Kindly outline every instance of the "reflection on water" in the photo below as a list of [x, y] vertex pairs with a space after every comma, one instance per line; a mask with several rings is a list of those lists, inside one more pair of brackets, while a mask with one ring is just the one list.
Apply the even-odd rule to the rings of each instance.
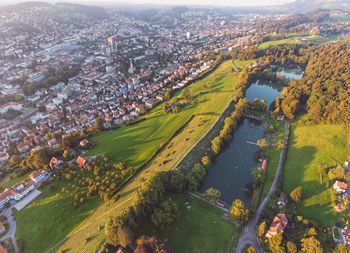
[[250, 85], [250, 86], [246, 91], [246, 97], [249, 101], [253, 101], [257, 98], [266, 100], [267, 104], [269, 105], [279, 96], [280, 92], [275, 85], [266, 81], [263, 81], [259, 80], [254, 83]]
[[247, 141], [255, 142], [263, 136], [264, 128], [262, 125], [254, 125], [247, 119], [245, 119], [235, 132], [233, 136], [233, 140], [229, 146], [217, 157], [217, 159], [208, 170], [208, 174], [204, 181], [201, 191], [204, 191], [209, 188], [212, 187], [219, 190], [222, 194], [220, 198], [230, 204], [234, 199], [239, 198], [243, 200], [247, 205], [251, 201], [246, 187], [252, 182], [252, 177], [250, 171], [251, 168], [256, 166], [256, 162], [254, 161], [253, 156], [259, 149], [257, 145], [248, 144]]
[[[222, 194], [220, 198], [230, 204], [234, 199], [239, 198], [249, 205], [251, 197], [248, 190], [250, 184], [252, 183], [251, 168], [256, 167], [257, 163], [253, 158], [254, 154], [259, 150], [259, 147], [255, 145], [247, 143], [247, 141], [255, 143], [259, 139], [263, 137], [265, 126], [254, 124], [247, 119], [244, 119], [243, 123], [239, 125], [239, 126], [233, 135], [233, 140], [229, 146], [220, 154], [208, 170], [208, 174], [203, 183], [201, 189], [201, 193], [212, 187], [219, 190]], [[275, 84], [265, 81], [258, 80], [249, 87], [246, 92], [246, 98], [250, 101], [254, 101], [255, 98], [266, 100], [269, 105], [278, 97], [282, 89]]]
[[300, 69], [286, 69], [288, 70], [283, 69], [282, 71], [277, 72], [277, 74], [278, 74], [285, 77], [285, 78], [290, 79], [301, 79], [303, 76], [304, 72]]

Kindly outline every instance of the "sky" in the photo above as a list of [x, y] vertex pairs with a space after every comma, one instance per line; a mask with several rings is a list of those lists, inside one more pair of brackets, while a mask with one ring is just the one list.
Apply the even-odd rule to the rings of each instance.
[[[162, 4], [183, 5], [209, 5], [232, 6], [260, 6], [277, 5], [292, 2], [295, 0], [103, 0], [100, 2], [111, 3], [120, 3], [143, 4]], [[86, 2], [96, 2], [96, 0], [79, 0]]]

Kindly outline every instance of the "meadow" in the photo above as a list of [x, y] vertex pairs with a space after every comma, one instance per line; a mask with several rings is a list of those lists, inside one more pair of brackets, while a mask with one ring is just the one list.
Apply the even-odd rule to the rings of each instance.
[[295, 39], [299, 38], [303, 38], [308, 39], [309, 42], [314, 44], [318, 44], [325, 43], [336, 40], [338, 38], [333, 36], [332, 36], [328, 38], [319, 36], [298, 36], [294, 37], [290, 37], [285, 39], [279, 40], [274, 40], [261, 43], [258, 47], [259, 50], [263, 50], [268, 48], [271, 46], [281, 45], [290, 44], [306, 44], [307, 42], [298, 41]]
[[335, 225], [339, 218], [331, 205], [331, 189], [332, 185], [323, 169], [346, 161], [346, 132], [344, 126], [340, 125], [329, 125], [325, 124], [311, 125], [304, 125], [304, 116], [295, 121], [291, 126], [291, 133], [286, 160], [283, 173], [283, 191], [289, 194], [295, 187], [302, 186], [303, 192], [302, 201], [298, 208], [298, 213], [306, 218], [314, 220], [325, 226], [330, 226]]
[[175, 195], [171, 197], [177, 205], [180, 214], [176, 222], [170, 227], [160, 230], [155, 227], [150, 221], [145, 222], [140, 226], [139, 235], [154, 235], [158, 238], [167, 241], [170, 248], [173, 252], [209, 253], [211, 252], [222, 253], [227, 252], [230, 241], [233, 235], [237, 241], [239, 236], [233, 224], [228, 223], [222, 219], [222, 212], [218, 209], [202, 201], [192, 197], [184, 195]]

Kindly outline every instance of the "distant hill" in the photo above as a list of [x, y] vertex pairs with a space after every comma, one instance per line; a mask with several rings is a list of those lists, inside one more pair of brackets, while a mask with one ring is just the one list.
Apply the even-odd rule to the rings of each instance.
[[29, 2], [25, 2], [8, 5], [0, 7], [0, 11], [11, 11], [15, 12], [19, 10], [29, 10], [33, 8], [40, 7], [45, 9], [42, 10], [42, 14], [46, 14], [55, 15], [71, 13], [78, 13], [89, 17], [98, 18], [104, 18], [108, 16], [104, 8], [96, 6], [91, 6], [87, 5], [77, 4], [63, 2], [59, 2], [55, 4], [51, 4], [46, 2], [40, 1], [31, 1]]
[[61, 3], [56, 3], [54, 6], [57, 11], [70, 12], [74, 13], [78, 12], [78, 13], [97, 18], [103, 18], [107, 16], [105, 9], [101, 7], [95, 6], [91, 6], [79, 4], [67, 3], [63, 2]]
[[314, 11], [318, 9], [342, 10], [350, 11], [350, 0], [296, 0], [296, 1], [286, 5], [282, 6], [282, 9], [286, 11], [301, 12], [309, 12]]

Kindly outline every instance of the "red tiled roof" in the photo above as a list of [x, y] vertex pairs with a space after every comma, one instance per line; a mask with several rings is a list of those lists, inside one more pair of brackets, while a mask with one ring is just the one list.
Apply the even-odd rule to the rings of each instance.
[[340, 181], [336, 181], [334, 184], [334, 186], [339, 188], [343, 190], [347, 190], [348, 186], [347, 183], [345, 183]]
[[79, 156], [76, 161], [76, 163], [77, 163], [79, 167], [83, 167], [85, 165], [86, 161], [83, 157]]
[[279, 213], [281, 214], [276, 215], [269, 229], [268, 234], [269, 235], [273, 235], [279, 233], [283, 233], [286, 226], [287, 226], [288, 222], [288, 220], [285, 214], [283, 213]]

